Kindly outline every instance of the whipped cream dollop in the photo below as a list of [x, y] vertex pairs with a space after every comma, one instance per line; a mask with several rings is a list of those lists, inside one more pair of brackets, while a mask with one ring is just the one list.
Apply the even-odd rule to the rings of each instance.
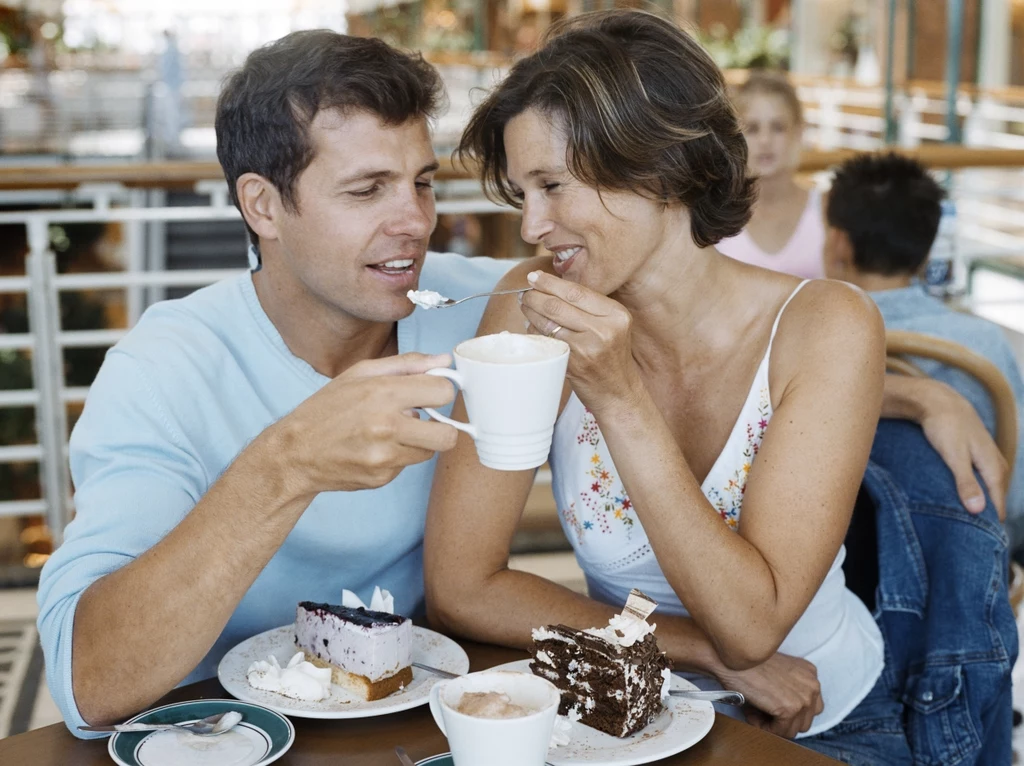
[[436, 308], [449, 299], [435, 291], [429, 290], [410, 290], [407, 293], [407, 298], [417, 306], [426, 309]]
[[656, 624], [647, 622], [627, 612], [623, 612], [612, 617], [605, 628], [590, 628], [583, 632], [603, 639], [613, 644], [626, 648], [632, 647], [637, 641], [641, 641], [647, 635], [654, 632]]
[[671, 680], [672, 674], [670, 668], [664, 668], [661, 673], [663, 680], [660, 696], [663, 701], [670, 696], [669, 693], [671, 686]]
[[306, 661], [302, 652], [297, 652], [283, 669], [273, 654], [268, 661], [257, 661], [251, 664], [246, 672], [249, 685], [255, 689], [272, 692], [303, 701], [319, 701], [330, 696], [332, 672], [330, 668], [319, 668]]
[[365, 604], [354, 592], [344, 589], [342, 593], [342, 606], [353, 609], [362, 608], [372, 611], [382, 612], [390, 614], [394, 614], [394, 598], [390, 592], [376, 585], [369, 605]]
[[568, 712], [567, 716], [557, 715], [554, 724], [550, 741], [549, 748], [560, 747], [568, 745], [572, 740], [572, 724], [581, 720], [581, 715], [577, 708], [573, 707]]

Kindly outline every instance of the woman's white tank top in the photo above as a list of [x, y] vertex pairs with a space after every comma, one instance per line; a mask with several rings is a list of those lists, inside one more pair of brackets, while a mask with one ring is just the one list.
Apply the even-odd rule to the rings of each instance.
[[[638, 588], [657, 601], [661, 612], [685, 616], [688, 612], [667, 581], [653, 553], [646, 534], [618, 476], [596, 420], [573, 393], [556, 424], [551, 456], [554, 495], [564, 530], [585, 573], [591, 598], [621, 607], [632, 588]], [[842, 567], [846, 549], [842, 547], [817, 593], [778, 651], [808, 660], [816, 666], [825, 707], [805, 736], [821, 733], [842, 721], [872, 689], [884, 665], [883, 641], [878, 628], [864, 604], [846, 588]], [[796, 288], [779, 311], [772, 329], [771, 339], [738, 418], [723, 449], [701, 487], [704, 494], [731, 530], [739, 527], [746, 481], [773, 413], [769, 385], [769, 363], [772, 344], [783, 312], [791, 299], [807, 283], [807, 279]]]

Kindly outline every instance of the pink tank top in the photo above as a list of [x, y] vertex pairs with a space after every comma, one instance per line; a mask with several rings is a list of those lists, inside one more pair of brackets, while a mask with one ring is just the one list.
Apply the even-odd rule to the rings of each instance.
[[745, 263], [807, 279], [824, 278], [823, 253], [825, 234], [821, 205], [821, 192], [813, 188], [809, 193], [807, 203], [795, 230], [788, 242], [777, 253], [766, 253], [753, 240], [745, 229], [733, 237], [721, 241], [716, 247], [721, 253]]

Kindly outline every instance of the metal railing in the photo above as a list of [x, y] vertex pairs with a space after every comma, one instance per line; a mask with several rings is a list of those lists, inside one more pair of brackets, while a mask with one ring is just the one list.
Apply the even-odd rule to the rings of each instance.
[[[89, 209], [16, 211], [0, 213], [0, 224], [23, 224], [29, 237], [25, 276], [0, 277], [0, 293], [27, 295], [29, 332], [22, 334], [0, 334], [0, 349], [31, 352], [33, 389], [0, 391], [0, 408], [34, 407], [37, 438], [36, 444], [0, 446], [0, 463], [39, 462], [40, 499], [0, 502], [0, 516], [45, 515], [56, 546], [60, 544], [63, 530], [74, 512], [67, 456], [67, 404], [84, 402], [89, 388], [66, 386], [63, 368], [64, 348], [103, 347], [114, 345], [129, 329], [63, 330], [59, 312], [60, 293], [79, 290], [124, 289], [127, 297], [129, 327], [142, 313], [146, 288], [181, 287], [201, 287], [241, 272], [237, 269], [209, 269], [145, 271], [138, 242], [131, 243], [133, 226], [136, 238], [140, 237], [139, 225], [180, 221], [240, 221], [239, 211], [226, 203], [226, 194], [211, 193], [213, 205], [178, 207], [140, 207], [137, 192], [129, 193], [128, 206], [112, 207], [108, 196]], [[50, 226], [86, 222], [122, 223], [129, 229], [129, 251], [126, 271], [119, 272], [58, 274], [50, 239]], [[438, 214], [486, 214], [509, 211], [484, 199], [440, 201], [437, 205]]]
[[[240, 272], [235, 269], [165, 270], [165, 265], [146, 260], [147, 226], [163, 226], [174, 222], [239, 221], [239, 212], [227, 202], [226, 187], [205, 164], [200, 170], [201, 182], [185, 173], [173, 177], [176, 185], [191, 179], [195, 191], [205, 196], [210, 204], [171, 208], [161, 204], [156, 192], [107, 184], [81, 186], [75, 194], [79, 203], [87, 201], [90, 207], [0, 212], [0, 224], [24, 226], [28, 244], [24, 275], [0, 277], [0, 293], [27, 295], [29, 322], [28, 333], [0, 334], [0, 349], [31, 353], [33, 388], [0, 391], [0, 408], [34, 407], [37, 443], [0, 446], [0, 463], [39, 462], [40, 499], [0, 502], [0, 516], [45, 514], [56, 545], [73, 511], [67, 454], [67, 405], [84, 403], [88, 387], [66, 385], [63, 367], [64, 349], [113, 346], [128, 329], [65, 330], [61, 325], [59, 306], [62, 293], [83, 290], [124, 290], [128, 328], [133, 325], [157, 291], [170, 287], [200, 287]], [[127, 252], [124, 271], [96, 273], [58, 273], [49, 234], [53, 225], [101, 222], [123, 225]], [[1024, 238], [1018, 224], [1020, 208], [975, 197], [970, 183], [960, 183], [961, 234], [974, 250], [966, 255], [1024, 254]], [[959, 149], [947, 146], [922, 146], [916, 152], [929, 164], [945, 167], [1024, 165], [1024, 152]], [[454, 172], [439, 187], [438, 214], [489, 214], [509, 211], [482, 198], [472, 181], [460, 180]], [[810, 152], [805, 156], [805, 170], [820, 169], [839, 160], [843, 152]], [[1013, 203], [1024, 202], [1019, 184], [995, 190]], [[27, 171], [13, 169], [9, 178], [0, 173], [0, 189], [9, 188]], [[136, 182], [152, 183], [145, 167], [135, 167]], [[72, 181], [93, 180], [82, 176], [88, 169], [76, 168], [71, 173]], [[155, 170], [156, 178], [167, 180], [169, 171], [163, 165]], [[115, 170], [103, 167], [97, 170], [106, 181]]]

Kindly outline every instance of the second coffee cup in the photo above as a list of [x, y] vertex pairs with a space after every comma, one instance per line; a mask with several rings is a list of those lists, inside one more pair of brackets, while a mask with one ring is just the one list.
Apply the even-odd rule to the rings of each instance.
[[496, 670], [478, 672], [436, 684], [431, 690], [429, 703], [431, 712], [438, 726], [447, 737], [455, 766], [544, 766], [561, 695], [551, 682], [529, 673]]

